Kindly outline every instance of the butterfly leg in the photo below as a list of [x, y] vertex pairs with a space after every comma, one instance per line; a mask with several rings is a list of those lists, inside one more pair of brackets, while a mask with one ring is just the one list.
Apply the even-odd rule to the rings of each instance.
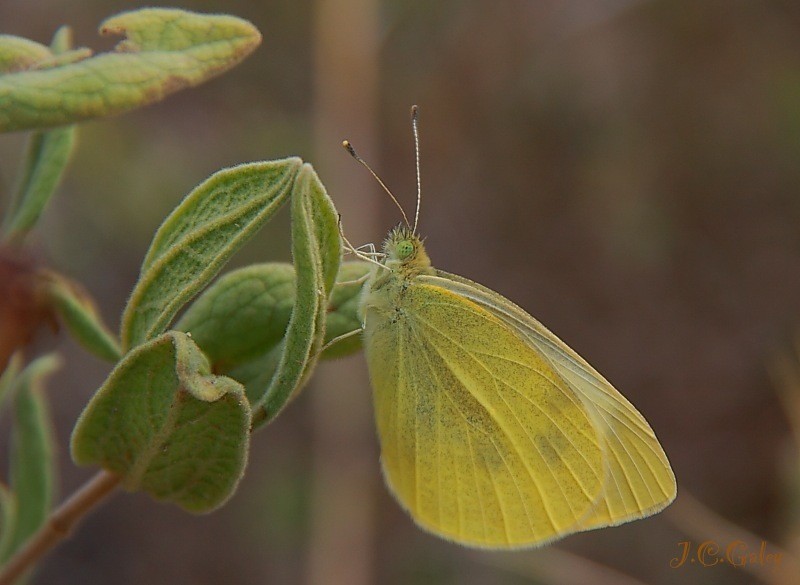
[[345, 249], [349, 252], [352, 253], [357, 257], [363, 260], [374, 264], [383, 268], [387, 268], [384, 265], [377, 261], [372, 257], [373, 255], [378, 256], [379, 254], [374, 251], [374, 245], [372, 248], [373, 252], [367, 253], [360, 251], [361, 247], [357, 248], [353, 246], [344, 234], [341, 219], [341, 214], [339, 214], [338, 226], [341, 239], [345, 245]]
[[328, 342], [322, 346], [322, 348], [316, 353], [320, 354], [330, 347], [339, 342], [359, 334], [363, 332], [363, 328], [359, 328], [338, 336], [332, 339]]
[[367, 273], [362, 276], [356, 279], [345, 281], [340, 281], [336, 282], [335, 286], [346, 285], [362, 284], [367, 281], [370, 275], [371, 274]]

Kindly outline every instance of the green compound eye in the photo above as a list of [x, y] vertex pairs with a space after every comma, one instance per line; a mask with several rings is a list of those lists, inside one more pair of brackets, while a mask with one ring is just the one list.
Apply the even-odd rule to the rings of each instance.
[[413, 243], [409, 240], [405, 240], [398, 243], [396, 248], [397, 252], [397, 256], [399, 260], [404, 260], [411, 256], [414, 251], [414, 247]]

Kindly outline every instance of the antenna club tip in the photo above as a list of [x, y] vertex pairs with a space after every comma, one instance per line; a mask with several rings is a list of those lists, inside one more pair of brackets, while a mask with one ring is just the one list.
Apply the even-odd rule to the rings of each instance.
[[359, 157], [357, 155], [353, 147], [349, 141], [347, 140], [343, 140], [342, 143], [343, 148], [353, 157], [358, 160]]
[[411, 106], [411, 113], [412, 117], [417, 117], [419, 108], [418, 107], [416, 104]]

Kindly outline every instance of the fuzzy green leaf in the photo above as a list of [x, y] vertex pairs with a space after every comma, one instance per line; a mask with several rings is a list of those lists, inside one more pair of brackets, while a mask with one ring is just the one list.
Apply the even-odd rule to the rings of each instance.
[[210, 281], [228, 260], [275, 212], [289, 198], [294, 180], [302, 164], [299, 158], [289, 158], [284, 160], [245, 164], [218, 172], [192, 191], [159, 228], [143, 263], [140, 278], [132, 293], [122, 319], [122, 342], [124, 351], [156, 336], [165, 330], [179, 309]]
[[[280, 343], [288, 325], [294, 303], [295, 287], [293, 266], [283, 263], [264, 263], [250, 266], [232, 271], [221, 277], [196, 299], [176, 325], [176, 329], [191, 333], [192, 337], [210, 359], [215, 371], [229, 375], [245, 384], [250, 397], [251, 386], [232, 372], [242, 366], [249, 371]], [[360, 328], [358, 304], [364, 282], [358, 281], [369, 272], [368, 263], [358, 261], [342, 263], [326, 311], [325, 342]], [[360, 336], [353, 336], [326, 349], [320, 356], [324, 359], [342, 357], [360, 349]]]
[[9, 556], [14, 534], [14, 529], [16, 525], [17, 505], [16, 497], [5, 484], [0, 483], [0, 562]]
[[54, 35], [50, 47], [53, 54], [49, 59], [42, 60], [36, 63], [34, 68], [39, 69], [44, 69], [57, 67], [77, 62], [92, 56], [92, 51], [84, 47], [72, 49], [72, 31], [70, 27], [66, 26], [61, 26]]
[[72, 49], [72, 30], [67, 26], [62, 26], [57, 30], [49, 47], [27, 39], [10, 35], [0, 35], [0, 74], [29, 70], [41, 70], [79, 61], [91, 56], [92, 52], [87, 48]]
[[5, 401], [11, 392], [15, 381], [22, 367], [22, 356], [21, 352], [17, 352], [11, 356], [5, 368], [0, 375], [0, 412], [5, 405]]
[[[58, 28], [51, 41], [50, 48], [54, 55], [62, 55], [71, 51], [73, 44], [73, 35], [71, 27], [65, 25]], [[83, 51], [85, 49], [79, 49], [79, 51]]]
[[7, 216], [5, 231], [7, 239], [18, 239], [35, 225], [61, 180], [75, 146], [77, 130], [74, 125], [43, 132], [35, 132], [30, 137], [26, 156], [24, 161], [22, 174], [17, 186], [13, 206]]
[[[34, 132], [29, 139], [27, 153], [23, 163], [20, 178], [4, 223], [7, 238], [12, 240], [21, 238], [34, 226], [59, 184], [76, 144], [77, 129], [75, 125], [46, 132]], [[46, 58], [40, 59], [40, 64], [46, 62], [55, 63], [58, 59], [73, 58], [79, 52], [71, 51], [71, 30], [67, 27], [61, 27], [55, 34]]]
[[[282, 339], [278, 344], [264, 354], [249, 361], [232, 366], [225, 374], [241, 383], [245, 388], [246, 395], [251, 404], [262, 398], [266, 389], [269, 385], [281, 363], [285, 345], [285, 339]], [[256, 411], [256, 426], [263, 424], [263, 409], [260, 414]]]
[[[350, 333], [362, 327], [358, 313], [358, 304], [361, 294], [362, 283], [352, 281], [359, 278], [369, 271], [369, 264], [362, 262], [348, 262], [342, 264], [337, 282], [330, 297], [326, 314], [326, 322], [324, 343], [326, 344], [336, 337]], [[221, 368], [220, 372], [235, 379], [245, 386], [247, 398], [253, 401], [258, 399], [272, 379], [279, 366], [284, 347], [283, 338], [279, 343], [267, 346], [267, 351], [255, 358], [244, 361], [231, 361]], [[319, 357], [324, 360], [340, 358], [361, 350], [361, 335], [353, 335], [336, 343], [323, 351]], [[289, 323], [287, 318], [284, 327]], [[276, 328], [277, 323], [271, 325]], [[210, 331], [204, 332], [210, 335]]]
[[305, 163], [294, 185], [292, 196], [292, 253], [296, 276], [295, 303], [287, 329], [283, 351], [278, 367], [269, 385], [254, 403], [254, 425], [260, 425], [274, 418], [288, 401], [302, 385], [305, 378], [313, 371], [324, 338], [327, 301], [334, 284], [341, 258], [341, 243], [338, 227], [338, 215], [322, 184], [311, 166]]
[[194, 340], [208, 357], [217, 372], [227, 373], [232, 367], [259, 357], [276, 346], [283, 337], [290, 318], [294, 301], [294, 271], [292, 265], [285, 263], [266, 263], [253, 265], [232, 271], [219, 279], [195, 300], [175, 326], [177, 330], [190, 332]]
[[[364, 284], [364, 278], [371, 270], [370, 264], [362, 261], [353, 261], [342, 264], [338, 275], [336, 284], [328, 302], [325, 336], [326, 344], [337, 337], [349, 334], [361, 328], [362, 319], [359, 313], [359, 304]], [[362, 339], [360, 335], [352, 335], [328, 347], [321, 355], [321, 359], [335, 359], [349, 355], [361, 349]]]
[[210, 374], [209, 362], [189, 337], [181, 332], [171, 331], [129, 352], [118, 365], [81, 414], [72, 437], [72, 458], [80, 465], [97, 464], [122, 477], [123, 486], [130, 491], [143, 490], [156, 499], [172, 502], [191, 512], [200, 513], [212, 510], [223, 504], [233, 493], [244, 471], [248, 449], [250, 410], [241, 385], [230, 378]]
[[0, 76], [0, 131], [8, 131], [58, 126], [83, 120], [122, 113], [158, 101], [181, 89], [197, 85], [235, 66], [256, 48], [261, 40], [261, 35], [253, 25], [242, 19], [225, 15], [204, 15], [181, 10], [149, 8], [122, 13], [105, 21], [100, 28], [101, 34], [123, 35], [127, 38], [118, 44], [114, 52], [76, 61], [68, 58], [49, 62], [34, 59], [32, 46], [17, 42], [5, 52], [11, 57], [0, 57], [0, 61], [28, 63], [28, 69]]
[[52, 308], [58, 313], [77, 342], [86, 349], [98, 357], [110, 362], [116, 362], [121, 358], [121, 352], [118, 342], [102, 321], [93, 301], [83, 289], [65, 277], [54, 273], [49, 273], [43, 284], [44, 292], [48, 299]]
[[24, 369], [14, 382], [14, 423], [12, 436], [10, 486], [16, 500], [14, 528], [4, 553], [9, 556], [44, 523], [51, 508], [54, 495], [55, 471], [54, 434], [43, 389], [44, 380], [60, 366], [61, 361], [54, 353], [37, 359]]
[[[190, 333], [193, 339], [209, 358], [215, 372], [234, 378], [245, 386], [248, 399], [254, 401], [262, 395], [279, 365], [283, 347], [283, 341], [294, 303], [295, 293], [294, 270], [290, 264], [266, 263], [253, 265], [232, 271], [215, 282], [192, 304], [177, 324], [176, 329]], [[368, 273], [370, 266], [364, 262], [347, 262], [342, 264], [326, 310], [325, 344], [338, 336], [353, 332], [361, 327], [358, 311], [358, 304], [363, 284], [358, 280]], [[354, 353], [361, 348], [361, 336], [353, 335], [329, 347], [320, 355], [321, 359], [333, 359]]]
[[0, 74], [24, 70], [35, 66], [38, 62], [50, 59], [54, 56], [51, 49], [47, 46], [25, 38], [4, 34], [0, 34]]

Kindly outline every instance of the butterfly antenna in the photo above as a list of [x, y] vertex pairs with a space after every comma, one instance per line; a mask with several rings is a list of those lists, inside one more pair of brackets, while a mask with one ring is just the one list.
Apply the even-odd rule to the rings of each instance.
[[390, 197], [400, 211], [407, 226], [412, 227], [402, 207], [398, 201], [382, 180], [380, 178], [372, 169], [355, 151], [353, 147], [348, 140], [343, 140], [342, 145], [354, 159], [365, 167], [372, 175]]
[[415, 215], [415, 219], [412, 231], [416, 235], [420, 210], [421, 198], [421, 190], [420, 157], [418, 123], [418, 106], [414, 104], [411, 108], [411, 116], [415, 147], [416, 176], [417, 184], [417, 198]]

